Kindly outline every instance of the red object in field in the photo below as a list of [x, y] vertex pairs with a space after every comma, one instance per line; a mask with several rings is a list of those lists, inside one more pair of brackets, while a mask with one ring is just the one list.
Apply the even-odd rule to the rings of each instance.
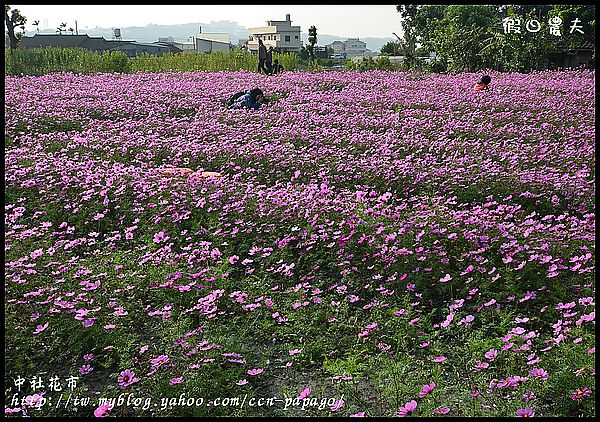
[[474, 91], [479, 91], [487, 88], [487, 84], [478, 83], [474, 85], [473, 90]]

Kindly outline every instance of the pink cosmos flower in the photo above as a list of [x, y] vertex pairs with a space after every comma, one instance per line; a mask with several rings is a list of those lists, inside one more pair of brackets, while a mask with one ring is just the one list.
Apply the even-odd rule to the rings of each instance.
[[158, 243], [165, 242], [171, 238], [166, 234], [167, 233], [163, 230], [154, 235], [153, 239], [154, 243]]
[[450, 408], [446, 407], [442, 407], [444, 408], [438, 408], [433, 411], [434, 413], [439, 414], [446, 414], [450, 412]]
[[486, 369], [489, 367], [489, 363], [480, 361], [481, 360], [476, 360], [477, 365], [474, 368], [475, 371], [479, 372], [484, 369]]
[[433, 390], [436, 386], [435, 382], [431, 382], [430, 384], [427, 384], [423, 386], [421, 391], [419, 393], [419, 397], [422, 398], [426, 396], [433, 391]]
[[548, 373], [542, 368], [533, 368], [529, 373], [530, 376], [536, 378], [543, 380], [546, 380], [548, 377]]
[[170, 380], [170, 384], [173, 385], [179, 384], [183, 382], [184, 381], [184, 377], [175, 377]]
[[330, 408], [331, 412], [335, 412], [341, 408], [345, 403], [343, 399], [338, 399]]
[[263, 372], [263, 369], [257, 368], [259, 369], [252, 369], [247, 371], [248, 375], [252, 375], [252, 376], [260, 374]]
[[44, 325], [38, 325], [36, 329], [33, 333], [35, 335], [39, 334], [40, 333], [46, 329], [49, 325], [49, 323], [45, 323]]
[[444, 356], [440, 356], [438, 357], [434, 357], [432, 361], [436, 363], [440, 363], [445, 361], [448, 359]]
[[444, 283], [449, 281], [452, 280], [452, 276], [451, 278], [450, 274], [446, 274], [444, 277], [439, 279], [440, 282]]
[[79, 370], [79, 371], [81, 375], [85, 375], [92, 372], [94, 368], [89, 365], [83, 365]]
[[518, 409], [516, 412], [516, 416], [519, 417], [531, 417], [535, 416], [535, 412], [530, 408], [521, 408], [523, 409]]
[[299, 396], [296, 398], [301, 399], [303, 399], [310, 395], [311, 390], [310, 386], [300, 392]]
[[493, 349], [491, 349], [487, 352], [486, 352], [484, 356], [490, 361], [494, 361], [498, 354], [497, 350]]
[[358, 412], [354, 414], [350, 415], [350, 417], [363, 417], [365, 416], [365, 412], [359, 411], [361, 412]]
[[169, 356], [165, 355], [161, 355], [156, 358], [151, 360], [152, 365], [157, 368], [169, 362], [170, 360]]
[[82, 325], [86, 328], [91, 326], [94, 325], [96, 318], [90, 318], [83, 321], [82, 320]]
[[229, 258], [229, 263], [233, 265], [234, 264], [239, 260], [239, 256], [235, 255]]
[[301, 353], [303, 349], [294, 349], [289, 351], [289, 355], [291, 356]]
[[107, 401], [99, 405], [97, 409], [95, 409], [94, 414], [95, 417], [108, 417], [111, 410], [112, 410], [113, 406], [112, 404]]
[[124, 389], [130, 385], [134, 383], [139, 381], [139, 378], [135, 377], [135, 373], [128, 369], [126, 369], [120, 373], [120, 375], [118, 378], [118, 382], [121, 388]]
[[241, 379], [243, 380], [239, 380], [236, 384], [240, 386], [242, 386], [248, 383], [249, 382], [245, 379]]
[[93, 354], [85, 354], [83, 357], [83, 358], [86, 362], [94, 360], [94, 358]]
[[34, 393], [33, 395], [29, 395], [25, 397], [25, 406], [32, 407], [41, 408], [43, 403], [44, 395], [46, 393]]
[[577, 400], [591, 395], [591, 391], [588, 387], [584, 387], [582, 388], [578, 388], [575, 392], [571, 393], [571, 399], [573, 400]]
[[406, 405], [400, 407], [396, 415], [398, 417], [404, 417], [415, 410], [417, 406], [417, 402], [414, 400], [411, 401], [404, 404]]
[[450, 313], [446, 318], [444, 322], [442, 324], [441, 322], [441, 327], [445, 327], [444, 328], [450, 325], [454, 318], [454, 313]]

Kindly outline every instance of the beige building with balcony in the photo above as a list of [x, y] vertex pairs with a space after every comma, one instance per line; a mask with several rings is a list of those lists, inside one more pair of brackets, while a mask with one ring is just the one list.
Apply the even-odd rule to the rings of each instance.
[[299, 52], [302, 45], [300, 34], [300, 26], [292, 26], [291, 21], [290, 14], [286, 14], [286, 21], [277, 21], [271, 20], [267, 21], [267, 26], [259, 27], [249, 28], [250, 35], [247, 45], [249, 51], [256, 53], [258, 50], [258, 38], [262, 39], [266, 47], [272, 46], [278, 49], [282, 52]]
[[327, 45], [326, 46], [329, 51], [331, 55], [339, 56], [342, 55], [347, 58], [352, 58], [359, 57], [368, 56], [372, 54], [372, 52], [366, 48], [366, 42], [361, 41], [357, 38], [349, 38], [345, 41], [335, 41]]

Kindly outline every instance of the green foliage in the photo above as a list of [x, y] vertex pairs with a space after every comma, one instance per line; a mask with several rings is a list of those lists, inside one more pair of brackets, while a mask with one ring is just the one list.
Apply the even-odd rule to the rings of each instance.
[[399, 47], [398, 42], [392, 41], [388, 41], [380, 50], [380, 54], [385, 55], [391, 55], [393, 56], [398, 55]]
[[[255, 71], [257, 58], [249, 52], [239, 51], [216, 52], [209, 54], [198, 53], [172, 54], [157, 56], [146, 54], [130, 59], [124, 52], [115, 52], [107, 51], [99, 53], [79, 48], [45, 47], [47, 48], [30, 50], [16, 49], [11, 56], [9, 49], [5, 49], [5, 75], [40, 75], [61, 72], [69, 72], [86, 74], [99, 72], [104, 73], [162, 72], [173, 71], [183, 72], [190, 71], [203, 71], [240, 70]], [[298, 68], [298, 56], [290, 53], [276, 53], [273, 58], [279, 60], [286, 70], [293, 70]]]
[[346, 70], [357, 70], [361, 71], [376, 70], [397, 70], [397, 68], [390, 60], [387, 56], [380, 56], [375, 59], [369, 56], [363, 56], [356, 64], [353, 60], [348, 60], [346, 64]]
[[[5, 5], [5, 24], [7, 29], [7, 33], [10, 40], [10, 48], [12, 52], [16, 49], [25, 29], [24, 25], [27, 21], [27, 18], [22, 15], [18, 9], [13, 9], [11, 12], [11, 8], [9, 5]], [[18, 26], [22, 32], [15, 32], [15, 30]], [[9, 11], [12, 13], [9, 16]]]
[[[413, 37], [425, 50], [434, 51], [437, 55], [436, 62], [429, 66], [431, 71], [470, 72], [488, 68], [505, 71], [527, 72], [533, 69], [544, 69], [550, 51], [565, 51], [579, 47], [584, 41], [595, 44], [595, 5], [589, 5], [398, 5], [397, 10], [403, 19], [404, 41], [398, 44], [409, 43]], [[502, 21], [506, 17], [518, 18], [521, 22], [521, 33], [504, 33]], [[562, 19], [561, 37], [554, 36], [549, 33], [548, 19], [556, 15]], [[526, 21], [536, 19], [540, 24], [540, 30], [532, 33], [525, 28]], [[583, 34], [575, 31], [571, 34], [570, 27], [575, 19], [579, 19], [579, 24], [583, 26]], [[413, 68], [416, 63], [405, 61], [409, 68]], [[387, 46], [387, 51], [393, 46]]]
[[42, 49], [26, 50], [16, 49], [11, 56], [9, 49], [5, 49], [5, 75], [40, 75], [59, 72], [88, 73], [104, 72], [111, 73], [116, 72], [125, 73], [129, 72], [129, 60], [124, 52], [107, 52], [97, 53], [79, 48], [46, 47]]

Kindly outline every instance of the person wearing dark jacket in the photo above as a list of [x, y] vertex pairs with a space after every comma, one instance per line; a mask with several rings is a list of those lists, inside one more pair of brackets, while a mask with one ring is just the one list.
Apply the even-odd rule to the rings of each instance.
[[265, 64], [267, 57], [267, 50], [262, 40], [262, 39], [259, 38], [258, 43], [259, 43], [258, 52], [259, 63], [258, 64], [258, 73], [261, 73], [261, 69], [264, 70], [265, 74], [269, 73], [265, 66]]
[[258, 88], [255, 88], [250, 91], [234, 100], [232, 104], [227, 108], [232, 109], [252, 109], [257, 110], [260, 108], [261, 104], [265, 103], [266, 99], [262, 90]]
[[272, 64], [272, 59], [273, 47], [271, 46], [269, 46], [268, 50], [267, 48], [266, 59], [266, 67], [269, 75], [271, 75], [273, 73]]
[[282, 73], [284, 69], [282, 65], [279, 63], [278, 59], [275, 59], [273, 63], [273, 67], [272, 72], [273, 75]]

